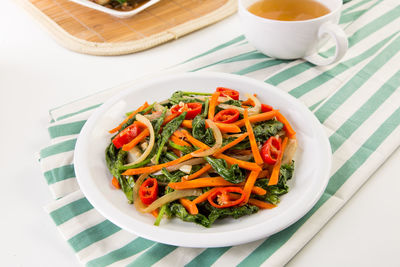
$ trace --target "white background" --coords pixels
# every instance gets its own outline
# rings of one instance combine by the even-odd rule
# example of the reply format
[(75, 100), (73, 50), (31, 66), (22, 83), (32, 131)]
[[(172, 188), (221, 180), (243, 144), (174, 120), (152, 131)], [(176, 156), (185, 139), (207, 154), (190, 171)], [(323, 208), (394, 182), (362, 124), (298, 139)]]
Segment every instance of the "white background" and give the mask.
[[(216, 24), (175, 41), (144, 52), (119, 57), (100, 57), (78, 54), (67, 50), (59, 45), (23, 10), (9, 0), (2, 0), (0, 11), (0, 122), (1, 127), (0, 164), (1, 168), (0, 203), (1, 210), (0, 225), (0, 266), (80, 266), (72, 251), (57, 231), (55, 226), (42, 207), (53, 200), (51, 196), (34, 155), (42, 147), (48, 144), (49, 140), (46, 128), (49, 119), (47, 110), (104, 89), (112, 87), (148, 73), (170, 66), (240, 34), (240, 26), (236, 15)], [(400, 148), (387, 161), (346, 205), (291, 261), (287, 266), (400, 266), (400, 163)]]

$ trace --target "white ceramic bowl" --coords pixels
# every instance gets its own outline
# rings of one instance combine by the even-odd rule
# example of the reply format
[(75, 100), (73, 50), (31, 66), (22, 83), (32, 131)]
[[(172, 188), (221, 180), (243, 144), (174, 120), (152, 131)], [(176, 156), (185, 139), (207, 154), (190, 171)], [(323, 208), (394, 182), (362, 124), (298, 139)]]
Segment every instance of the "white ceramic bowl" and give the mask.
[(128, 18), (155, 4), (161, 0), (151, 0), (147, 2), (139, 7), (130, 11), (121, 11), (109, 8), (106, 7), (88, 0), (69, 0), (71, 1), (84, 6), (103, 12), (116, 17), (123, 18)]
[[(236, 245), (260, 239), (271, 235), (293, 224), (311, 209), (323, 193), (328, 182), (331, 163), (331, 152), (328, 140), (319, 122), (305, 106), (293, 97), (273, 86), (246, 77), (219, 73), (201, 73), (201, 72), (160, 77), (138, 84), (124, 91), (112, 98), (100, 107), (90, 118), (86, 123), (81, 132), (76, 145), (74, 163), (77, 178), (81, 189), (89, 201), (99, 212), (116, 225), (130, 232), (151, 240), (172, 245), (192, 247), (215, 247)], [(278, 207), (270, 210), (261, 210), (255, 214), (237, 219), (224, 219), (213, 224), (211, 228), (205, 228), (201, 226), (176, 219), (169, 220), (164, 219), (159, 227), (154, 226), (154, 217), (148, 214), (142, 214), (135, 210), (134, 206), (127, 203), (125, 196), (120, 190), (115, 190), (111, 185), (111, 175), (106, 167), (105, 156), (105, 149), (111, 140), (108, 130), (114, 128), (124, 117), (125, 112), (135, 109), (146, 101), (150, 102), (166, 100), (176, 90), (213, 92), (218, 85), (238, 90), (241, 94), (248, 93), (256, 93), (261, 101), (278, 109), (286, 116), (297, 133), (299, 146), (296, 156), (295, 174), (290, 183), (290, 192), (282, 197)]]

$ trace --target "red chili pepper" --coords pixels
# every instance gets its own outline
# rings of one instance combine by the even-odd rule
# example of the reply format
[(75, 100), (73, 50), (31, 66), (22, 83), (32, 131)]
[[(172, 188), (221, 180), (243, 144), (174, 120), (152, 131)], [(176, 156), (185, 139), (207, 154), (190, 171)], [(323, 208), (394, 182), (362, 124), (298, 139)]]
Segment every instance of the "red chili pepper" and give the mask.
[(222, 87), (218, 87), (216, 90), (216, 91), (221, 93), (221, 96), (229, 97), (228, 96), (235, 100), (239, 100), (239, 93), (238, 91), (227, 88)]
[(194, 119), (197, 115), (201, 113), (202, 108), (202, 104), (197, 102), (195, 103), (187, 103), (183, 105), (185, 106), (176, 105), (171, 108), (171, 112), (174, 114), (178, 113), (180, 114), (185, 111), (187, 111), (185, 118), (186, 119), (191, 120), (189, 119)]
[(282, 151), (281, 143), (281, 139), (279, 138), (274, 137), (270, 137), (264, 144), (261, 149), (261, 156), (264, 162), (271, 165), (274, 165), (279, 157)]
[(269, 105), (263, 104), (261, 104), (261, 111), (262, 113), (272, 111), (273, 109), (273, 107)]
[(141, 200), (143, 204), (148, 205), (149, 205), (157, 199), (158, 193), (158, 184), (156, 179), (154, 178), (148, 178), (148, 179), (144, 181), (140, 187), (139, 191), (139, 195)]
[(124, 145), (128, 143), (134, 139), (141, 131), (141, 130), (136, 122), (131, 125), (127, 127), (118, 134), (112, 141), (115, 147), (119, 149), (120, 148)]
[[(243, 193), (243, 189), (239, 187), (222, 187), (220, 188), (216, 188), (215, 191), (210, 194), (207, 199), (211, 205), (217, 208), (224, 208), (238, 205), (239, 204), (244, 200), (245, 196)], [(240, 198), (236, 199), (231, 199), (230, 195), (228, 194), (232, 192), (240, 194)], [(216, 199), (217, 203), (215, 201)]]
[(238, 120), (240, 113), (238, 110), (234, 109), (226, 109), (219, 112), (215, 115), (214, 120), (215, 122), (228, 123), (232, 123)]

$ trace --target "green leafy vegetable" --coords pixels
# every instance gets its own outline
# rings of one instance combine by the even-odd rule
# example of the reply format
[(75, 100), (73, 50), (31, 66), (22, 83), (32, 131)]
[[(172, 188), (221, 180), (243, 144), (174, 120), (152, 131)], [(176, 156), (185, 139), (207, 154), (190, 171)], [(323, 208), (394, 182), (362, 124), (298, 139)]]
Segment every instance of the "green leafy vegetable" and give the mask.
[(205, 157), (206, 161), (211, 165), (213, 169), (227, 181), (231, 182), (236, 184), (244, 181), (245, 180), (245, 176), (242, 171), (237, 164), (234, 164), (229, 168), (226, 161), (223, 159), (217, 159), (210, 157)]
[(211, 225), (210, 222), (206, 216), (200, 213), (196, 215), (192, 215), (187, 212), (183, 205), (177, 203), (173, 203), (169, 208), (171, 213), (177, 217), (183, 220), (183, 221), (192, 222), (196, 223), (208, 228)]
[(158, 135), (159, 132), (164, 121), (166, 116), (167, 108), (164, 108), (164, 109), (160, 117), (156, 120), (155, 121), (155, 122), (153, 126), (154, 130), (154, 134), (157, 135)]
[(169, 145), (173, 148), (178, 150), (184, 153), (185, 154), (191, 153), (192, 152), (196, 150), (192, 147), (186, 146), (181, 146), (176, 144), (170, 140), (169, 141)]
[(257, 124), (253, 127), (253, 131), (257, 142), (259, 142), (263, 143), (271, 137), (276, 135), (282, 130), (284, 125), (280, 122), (276, 120), (269, 120), (264, 122)]
[(209, 213), (208, 218), (210, 225), (214, 223), (216, 221), (215, 220), (224, 218), (228, 217), (232, 217), (235, 219), (237, 219), (243, 216), (252, 214), (258, 212), (259, 208), (255, 206), (249, 205), (247, 204), (240, 207), (226, 208), (216, 208), (212, 206), (208, 203), (206, 203), (205, 207), (211, 212)]
[(159, 138), (158, 146), (155, 160), (155, 164), (158, 164), (161, 153), (164, 146), (170, 137), (179, 127), (185, 118), (187, 112), (183, 112), (183, 113), (166, 124), (161, 134), (161, 138)]
[(235, 100), (231, 99), (231, 100), (226, 101), (221, 104), (224, 104), (231, 105), (239, 107), (243, 106), (242, 105), (240, 100)]
[(198, 115), (193, 119), (192, 126), (192, 133), (193, 137), (197, 139), (210, 146), (211, 146), (215, 143), (215, 139), (212, 131), (210, 127), (206, 129), (206, 125), (205, 120), (203, 117)]
[(174, 105), (181, 103), (179, 102), (188, 103), (200, 102), (201, 103), (205, 101), (195, 98), (191, 98), (187, 96), (193, 95), (193, 94), (189, 92), (189, 95), (188, 92), (177, 91), (169, 98), (169, 102)]

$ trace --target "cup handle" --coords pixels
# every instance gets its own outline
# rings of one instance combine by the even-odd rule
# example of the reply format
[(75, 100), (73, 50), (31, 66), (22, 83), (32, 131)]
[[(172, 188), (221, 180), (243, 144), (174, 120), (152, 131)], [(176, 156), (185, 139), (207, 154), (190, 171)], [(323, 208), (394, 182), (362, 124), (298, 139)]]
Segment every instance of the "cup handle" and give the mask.
[(334, 39), (336, 44), (336, 48), (335, 55), (329, 58), (325, 58), (321, 56), (316, 52), (309, 56), (303, 58), (313, 64), (320, 66), (324, 66), (332, 64), (337, 62), (342, 59), (346, 52), (348, 48), (348, 41), (346, 36), (343, 30), (337, 25), (331, 22), (327, 22), (322, 24), (318, 32), (318, 38), (321, 39), (324, 35), (328, 34)]

